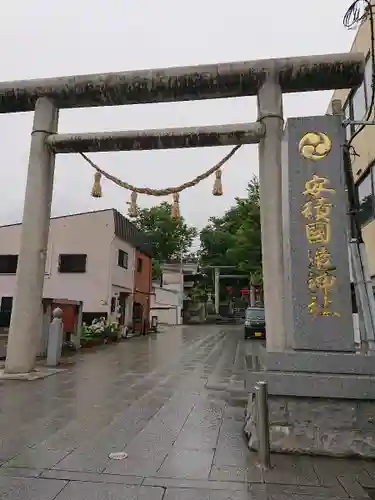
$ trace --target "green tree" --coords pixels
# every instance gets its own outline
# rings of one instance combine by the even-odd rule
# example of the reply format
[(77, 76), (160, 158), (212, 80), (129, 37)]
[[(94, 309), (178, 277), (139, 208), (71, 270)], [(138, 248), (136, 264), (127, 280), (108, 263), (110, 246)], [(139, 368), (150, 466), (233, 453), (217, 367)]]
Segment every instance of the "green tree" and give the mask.
[(132, 222), (146, 235), (151, 239), (153, 252), (153, 277), (156, 278), (160, 276), (162, 263), (183, 257), (189, 252), (194, 239), (198, 234), (197, 228), (187, 225), (182, 215), (179, 219), (174, 219), (171, 214), (172, 208), (171, 204), (164, 202), (150, 208), (138, 209), (136, 217), (132, 217)]
[(247, 186), (247, 198), (236, 198), (236, 203), (221, 217), (213, 217), (209, 219), (209, 223), (200, 233), (201, 246), (200, 253), (202, 267), (220, 265), (234, 266), (244, 274), (252, 275), (259, 282), (261, 278), (261, 234), (259, 184), (258, 178), (254, 176)]

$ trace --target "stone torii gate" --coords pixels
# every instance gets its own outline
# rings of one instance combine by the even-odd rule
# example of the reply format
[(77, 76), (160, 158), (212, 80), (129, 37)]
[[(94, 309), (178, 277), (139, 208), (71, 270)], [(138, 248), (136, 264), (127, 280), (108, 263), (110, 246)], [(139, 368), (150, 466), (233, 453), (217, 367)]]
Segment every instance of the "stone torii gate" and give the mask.
[[(286, 349), (287, 337), (284, 316), (284, 265), (283, 260), (281, 166), (283, 126), (282, 94), (356, 87), (362, 82), (364, 71), (364, 55), (353, 53), (263, 60), (117, 73), (87, 75), (0, 83), (0, 113), (33, 111), (34, 115), (24, 208), (20, 251), (17, 274), (17, 284), (11, 320), (5, 371), (8, 375), (27, 373), (34, 369), (41, 333), (40, 314), (52, 197), (55, 153), (143, 150), (194, 147), (222, 146), (259, 143), (259, 156), (264, 287), (267, 329), (267, 350), (276, 351)], [(109, 133), (57, 134), (59, 109), (183, 101), (257, 95), (259, 116), (257, 123), (179, 129), (127, 131)]]

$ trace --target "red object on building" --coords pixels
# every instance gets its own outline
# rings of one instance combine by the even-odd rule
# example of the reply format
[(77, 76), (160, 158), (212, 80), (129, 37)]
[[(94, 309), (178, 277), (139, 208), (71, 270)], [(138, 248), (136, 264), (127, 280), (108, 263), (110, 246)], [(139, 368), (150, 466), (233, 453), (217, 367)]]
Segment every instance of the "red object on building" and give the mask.
[[(53, 307), (52, 310), (58, 307), (62, 310), (62, 317), (64, 329), (64, 333), (72, 333), (74, 332), (77, 319), (77, 306), (70, 304), (59, 303), (55, 302), (57, 303), (53, 303)], [(52, 321), (52, 316), (51, 319)]]
[(229, 295), (232, 295), (233, 289), (232, 287), (228, 287), (226, 288)]
[(149, 256), (137, 250), (136, 251), (135, 259), (134, 282), (134, 287), (133, 294), (134, 292), (133, 311), (133, 325), (138, 330), (149, 326), (150, 308), (150, 304), (152, 289), (152, 258)]
[(241, 296), (243, 297), (245, 295), (249, 296), (250, 294), (250, 293), (249, 289), (241, 289)]

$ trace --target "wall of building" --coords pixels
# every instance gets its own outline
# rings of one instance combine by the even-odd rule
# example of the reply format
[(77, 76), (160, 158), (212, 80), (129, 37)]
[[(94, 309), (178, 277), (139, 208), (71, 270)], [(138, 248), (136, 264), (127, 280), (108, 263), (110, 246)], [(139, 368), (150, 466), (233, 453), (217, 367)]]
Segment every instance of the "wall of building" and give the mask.
[[(142, 305), (144, 313), (144, 318), (148, 322), (150, 309), (150, 296), (152, 292), (152, 259), (140, 251), (136, 250), (135, 254), (134, 271), (134, 301)], [(141, 267), (139, 267), (139, 262), (142, 262)]]
[[(110, 261), (111, 243), (114, 233), (114, 227), (112, 211), (108, 210), (51, 219), (49, 239), (46, 263), (46, 270), (43, 296), (49, 298), (54, 298), (84, 301), (83, 308), (84, 312), (107, 312), (110, 286), (110, 276), (109, 269)], [(20, 246), (21, 224), (0, 227), (0, 254), (18, 254)], [(59, 254), (87, 254), (86, 273), (58, 273)], [(14, 296), (16, 285), (16, 275), (0, 274), (0, 297), (7, 296)]]
[(158, 317), (158, 323), (171, 325), (182, 324), (180, 299), (181, 293), (178, 291), (158, 286), (154, 286), (150, 304), (150, 321), (153, 315)]
[[(125, 316), (124, 324), (130, 324), (132, 319), (133, 296), (134, 274), (135, 253), (136, 253), (135, 249), (128, 243), (115, 236), (112, 241), (111, 246), (111, 282), (112, 284), (110, 292), (111, 298), (122, 293), (127, 294)], [(123, 251), (127, 257), (125, 262), (119, 262), (119, 251)], [(126, 267), (125, 267), (121, 264), (126, 264)]]
[[(358, 156), (352, 156), (352, 166), (354, 179), (357, 184), (361, 205), (360, 216), (363, 222), (363, 233), (371, 274), (375, 276), (375, 171), (374, 167), (375, 159), (375, 143), (374, 138), (375, 130), (374, 125), (366, 126), (354, 139), (352, 143)], [(372, 93), (371, 88), (372, 73), (371, 60), (369, 56), (371, 44), (370, 23), (368, 19), (359, 27), (350, 52), (362, 52), (367, 59), (364, 82), (359, 88), (351, 91), (343, 89), (335, 91), (332, 98), (341, 100), (344, 108), (345, 118), (350, 118), (356, 120), (362, 120), (365, 116), (369, 107)], [(352, 126), (346, 128), (347, 134), (347, 140), (357, 128)], [(331, 102), (327, 111), (331, 113)], [(372, 194), (370, 201), (368, 197), (368, 193)]]

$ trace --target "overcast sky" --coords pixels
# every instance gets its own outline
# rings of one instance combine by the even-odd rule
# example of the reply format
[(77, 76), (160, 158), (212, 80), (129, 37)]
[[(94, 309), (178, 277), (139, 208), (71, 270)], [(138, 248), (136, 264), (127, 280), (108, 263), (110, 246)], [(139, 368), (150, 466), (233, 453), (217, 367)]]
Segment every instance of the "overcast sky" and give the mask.
[[(18, 0), (1, 6), (0, 45), (1, 49), (0, 80), (8, 80), (118, 71), (276, 57), (341, 52), (349, 51), (354, 33), (343, 28), (342, 17), (349, 4), (350, 0), (315, 0), (313, 8), (300, 0), (270, 0), (266, 1), (244, 0), (191, 0), (185, 3), (174, 0), (64, 0), (60, 2)], [(59, 132), (77, 132), (218, 124), (252, 121), (256, 119), (255, 98), (248, 98), (179, 103), (142, 105), (61, 111)], [(207, 169), (227, 154), (228, 148), (203, 149), (97, 154), (91, 156), (100, 166), (124, 180), (140, 186), (161, 187), (180, 184)], [(1, 174), (0, 191), (0, 224), (18, 222), (22, 215), (32, 117), (31, 112), (13, 115), (0, 115)], [(83, 160), (73, 155), (61, 155), (57, 157), (52, 215), (58, 215), (113, 207), (123, 212), (127, 210), (129, 192), (103, 181), (104, 198), (97, 200), (90, 197), (94, 173)], [(224, 197), (211, 196), (213, 177), (181, 195), (181, 210), (189, 223), (202, 227), (210, 216), (222, 214), (234, 202), (234, 197), (243, 195), (248, 181), (258, 170), (257, 146), (247, 146), (242, 148), (226, 166), (223, 175)], [(331, 92), (285, 95), (284, 106), (286, 116), (325, 114)], [(138, 198), (140, 206), (149, 206), (161, 200), (143, 196)]]

